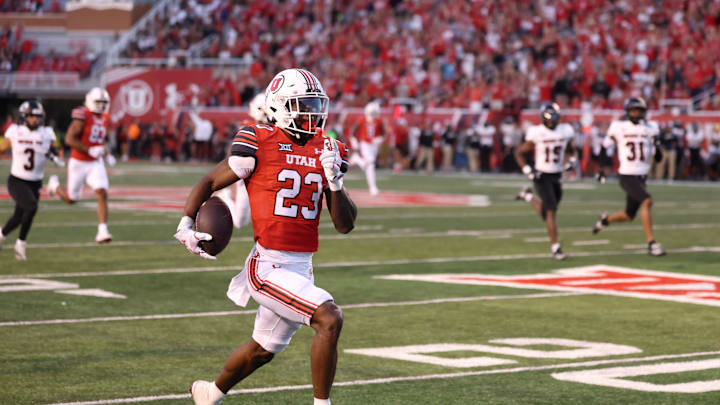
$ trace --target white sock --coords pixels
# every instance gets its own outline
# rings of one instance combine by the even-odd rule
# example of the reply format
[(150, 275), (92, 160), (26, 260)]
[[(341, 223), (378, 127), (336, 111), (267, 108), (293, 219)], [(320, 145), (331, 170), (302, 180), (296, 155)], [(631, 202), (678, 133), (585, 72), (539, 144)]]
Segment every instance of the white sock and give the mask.
[(327, 399), (322, 399), (314, 398), (314, 404), (312, 405), (331, 405), (329, 398)]
[(2, 231), (2, 228), (0, 228), (0, 239), (4, 239), (5, 237), (5, 236)]
[(369, 187), (369, 190), (377, 190), (376, 182), (375, 167), (374, 163), (368, 163), (366, 167), (365, 168), (365, 172), (367, 183)]
[(108, 233), (108, 228), (106, 223), (101, 223), (99, 224), (98, 225), (98, 232), (101, 232)]
[(524, 195), (522, 196), (525, 201), (529, 203), (532, 199), (533, 198), (533, 194), (531, 193), (524, 193)]
[(226, 396), (217, 386), (214, 382), (213, 382), (211, 390), (211, 397), (212, 401), (214, 401), (218, 399), (223, 398)]
[(23, 247), (23, 248), (26, 247), (26, 241), (19, 239), (17, 239), (16, 242), (16, 246)]
[(551, 245), (551, 250), (554, 254), (559, 248), (560, 250), (560, 243), (555, 243)]

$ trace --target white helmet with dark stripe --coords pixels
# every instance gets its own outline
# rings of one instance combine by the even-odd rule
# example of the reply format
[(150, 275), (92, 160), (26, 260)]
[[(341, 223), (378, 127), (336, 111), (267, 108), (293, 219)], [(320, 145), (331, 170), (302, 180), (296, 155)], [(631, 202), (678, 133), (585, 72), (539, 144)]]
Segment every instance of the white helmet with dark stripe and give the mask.
[(98, 87), (93, 87), (86, 95), (84, 104), (87, 109), (96, 114), (102, 114), (108, 111), (110, 101), (110, 97), (108, 92), (104, 88)]
[(269, 121), (294, 136), (302, 145), (319, 131), (323, 130), (327, 119), (329, 108), (329, 100), (321, 84), (315, 75), (305, 69), (292, 68), (280, 72), (272, 79), (265, 92), (265, 108)]

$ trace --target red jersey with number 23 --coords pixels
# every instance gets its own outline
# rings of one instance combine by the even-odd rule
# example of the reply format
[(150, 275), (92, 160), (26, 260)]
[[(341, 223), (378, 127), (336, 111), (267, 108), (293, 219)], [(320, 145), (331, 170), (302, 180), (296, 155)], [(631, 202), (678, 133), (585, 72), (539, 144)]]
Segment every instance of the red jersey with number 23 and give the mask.
[[(298, 252), (316, 252), (318, 247), (318, 227), (322, 206), (323, 191), (328, 185), (319, 157), (322, 152), (326, 136), (314, 135), (303, 147), (291, 141), (280, 128), (267, 124), (254, 124), (240, 129), (233, 140), (232, 155), (256, 157), (255, 171), (245, 181), (250, 203), (255, 242), (266, 248)], [(348, 151), (343, 143), (337, 142), (342, 162), (341, 169), (346, 172)]]
[[(82, 131), (81, 142), (88, 147), (96, 146), (105, 144), (109, 125), (109, 113), (97, 114), (93, 113), (84, 106), (81, 106), (74, 109), (71, 114), (72, 119), (76, 119), (84, 121), (84, 125)], [(84, 161), (93, 161), (97, 159), (85, 153), (73, 148), (70, 154), (72, 158)]]

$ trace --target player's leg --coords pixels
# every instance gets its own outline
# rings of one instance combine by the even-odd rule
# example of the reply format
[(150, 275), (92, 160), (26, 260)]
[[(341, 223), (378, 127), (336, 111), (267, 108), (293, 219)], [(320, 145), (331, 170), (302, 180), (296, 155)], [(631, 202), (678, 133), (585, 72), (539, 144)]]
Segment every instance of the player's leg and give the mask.
[(632, 183), (632, 178), (637, 176), (633, 176), (619, 175), (619, 181), (621, 188), (626, 192), (626, 206), (624, 210), (609, 214), (605, 212), (601, 213), (599, 218), (594, 225), (591, 233), (596, 234), (613, 223), (631, 221), (634, 217), (639, 207), (640, 202), (633, 197), (634, 192), (631, 190), (635, 187)]
[(556, 211), (548, 209), (545, 212), (545, 216), (544, 220), (549, 237), (552, 245), (558, 244), (558, 236), (556, 220)]
[(337, 359), (337, 345), (343, 321), (342, 313), (329, 293), (313, 284), (309, 271), (312, 264), (287, 264), (259, 260), (249, 262), (247, 270), (251, 294), (254, 300), (282, 318), (282, 322), (272, 323), (272, 328), (266, 327), (256, 317), (256, 323), (252, 338), (268, 351), (275, 353), (281, 352), (289, 342), (296, 330), (303, 324), (311, 326), (316, 332), (311, 349), (311, 366), (315, 398), (322, 400), (328, 400), (334, 378)]
[(86, 180), (88, 184), (94, 191), (97, 201), (98, 232), (95, 239), (97, 243), (108, 243), (112, 241), (112, 236), (109, 232), (107, 224), (109, 215), (108, 208), (108, 193), (109, 183), (106, 170), (104, 164), (100, 161), (96, 161), (89, 164), (91, 168), (87, 176)]
[(426, 171), (428, 175), (432, 175), (434, 172), (435, 164), (434, 160), (435, 160), (434, 152), (435, 152), (433, 147), (427, 147), (426, 150), (427, 157), (427, 162)]
[(21, 198), (22, 191), (18, 189), (17, 179), (12, 175), (8, 177), (8, 191), (15, 204), (15, 208), (13, 213), (7, 220), (0, 230), (0, 244), (4, 241), (7, 236), (19, 226), (22, 220), (23, 209), (17, 198)]
[(8, 234), (20, 225), (20, 233), (16, 242), (14, 250), (16, 259), (21, 260), (26, 260), (26, 239), (36, 212), (38, 207), (39, 191), (41, 185), (40, 181), (34, 182), (26, 181), (11, 176), (8, 181), (8, 190), (16, 205), (13, 215), (2, 228), (3, 237)]
[(665, 251), (659, 243), (655, 241), (652, 229), (652, 215), (651, 211), (652, 205), (652, 198), (648, 196), (640, 205), (640, 215), (643, 227), (648, 243), (648, 254), (652, 256), (662, 256), (666, 254)]
[(640, 205), (640, 215), (642, 222), (643, 228), (648, 242), (654, 241), (654, 238), (652, 230), (652, 216), (651, 212), (652, 204), (652, 198), (646, 198)]
[(70, 157), (67, 168), (67, 180), (66, 187), (61, 187), (58, 176), (54, 175), (51, 176), (48, 183), (48, 190), (51, 195), (57, 195), (60, 199), (69, 204), (73, 204), (81, 198), (82, 188), (89, 171), (89, 168), (86, 162), (83, 162)]
[(29, 195), (26, 196), (26, 199), (23, 203), (23, 211), (18, 239), (16, 241), (14, 252), (17, 260), (27, 260), (26, 253), (26, 243), (27, 237), (33, 222), (34, 217), (37, 211), (39, 199), (39, 192), (42, 185), (41, 181), (27, 183), (28, 187)]
[(312, 318), (310, 326), (316, 331), (311, 348), (311, 365), (314, 397), (318, 399), (329, 399), (330, 391), (334, 380), (338, 356), (337, 351), (337, 346), (343, 323), (343, 314), (339, 307), (332, 301), (327, 301), (318, 308)]
[(540, 185), (538, 189), (542, 202), (541, 211), (551, 243), (551, 252), (554, 258), (558, 260), (565, 260), (568, 256), (562, 251), (558, 236), (557, 219), (557, 211), (559, 203), (562, 197), (562, 191), (560, 183), (559, 175), (550, 174), (548, 175), (542, 175)]
[(268, 351), (252, 339), (234, 351), (226, 361), (222, 371), (215, 381), (215, 384), (219, 390), (226, 394), (231, 388), (251, 374), (257, 369), (273, 359), (274, 353)]
[(375, 164), (378, 150), (376, 146), (368, 142), (360, 142), (360, 152), (365, 163), (364, 169), (367, 183), (369, 188), (370, 195), (377, 195), (379, 191), (376, 184)]
[(675, 179), (677, 166), (677, 153), (676, 149), (672, 149), (669, 153), (668, 164), (668, 181), (672, 182)]

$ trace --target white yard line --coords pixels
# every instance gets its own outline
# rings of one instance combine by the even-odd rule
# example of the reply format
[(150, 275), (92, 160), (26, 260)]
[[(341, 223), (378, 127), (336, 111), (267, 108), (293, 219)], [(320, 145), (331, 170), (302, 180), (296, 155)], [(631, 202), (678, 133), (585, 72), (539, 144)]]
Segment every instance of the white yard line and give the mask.
[[(347, 240), (370, 239), (425, 238), (470, 236), (488, 239), (506, 239), (510, 235), (546, 232), (546, 228), (536, 228), (518, 229), (509, 229), (473, 230), (450, 230), (439, 232), (416, 232), (408, 233), (404, 232), (392, 233), (393, 229), (388, 229), (388, 232), (380, 233), (362, 233), (346, 235), (320, 235), (319, 240)], [(28, 248), (34, 249), (47, 248), (101, 247), (106, 248), (114, 246), (135, 246), (159, 244), (173, 244), (178, 243), (169, 237), (168, 240), (115, 241), (108, 245), (99, 245), (93, 242), (42, 243), (28, 244)], [(654, 230), (701, 229), (707, 229), (720, 228), (720, 223), (704, 223), (702, 224), (681, 224), (655, 225)], [(618, 226), (606, 228), (603, 232), (619, 232), (641, 230), (642, 226)], [(574, 232), (589, 232), (590, 227), (568, 227), (561, 230), (565, 233)], [(253, 237), (239, 237), (232, 238), (231, 242), (253, 242)]]
[[(203, 312), (199, 313), (164, 314), (147, 315), (139, 316), (125, 316), (72, 319), (63, 319), (28, 321), (0, 322), (0, 327), (46, 325), (87, 323), (104, 322), (146, 320), (171, 319), (239, 315), (255, 314), (257, 310), (237, 310), (235, 311)], [(585, 293), (566, 292), (568, 293), (541, 293), (535, 294), (513, 295), (480, 296), (470, 297), (455, 297), (416, 301), (387, 302), (383, 303), (363, 303), (342, 305), (342, 309), (367, 308), (376, 308), (400, 306), (408, 306), (434, 304), (461, 302), (468, 302), (488, 300), (525, 299), (548, 298), (581, 295), (585, 295)]]
[[(602, 360), (527, 367), (518, 367), (462, 372), (383, 378), (335, 382), (332, 387), (364, 386), (368, 385), (401, 382), (436, 380), (487, 375), (520, 373), (550, 370), (592, 367), (611, 364), (617, 364), (647, 362), (685, 358), (720, 355), (720, 351), (703, 352), (676, 354), (629, 358)], [(171, 394), (165, 395), (97, 400), (91, 401), (56, 403), (49, 405), (98, 405), (121, 404), (176, 399), (190, 399), (190, 394)], [(312, 389), (312, 385), (305, 384), (303, 385), (294, 385), (256, 388), (238, 389), (229, 391), (227, 395), (238, 395)]]
[(610, 243), (610, 241), (605, 239), (599, 239), (597, 240), (587, 240), (573, 241), (572, 244), (574, 246), (586, 246), (601, 245), (605, 245)]
[[(549, 259), (550, 255), (546, 253), (536, 253), (532, 254), (517, 254), (456, 257), (446, 257), (411, 259), (376, 261), (355, 261), (314, 263), (312, 267), (319, 268), (353, 267), (360, 266), (380, 266), (437, 263), (447, 263), (481, 261), (513, 260), (526, 259)], [(22, 277), (33, 278), (56, 278), (102, 276), (125, 275), (136, 275), (178, 273), (213, 272), (233, 270), (242, 271), (243, 265), (238, 266), (198, 267), (169, 269), (125, 270), (101, 272), (42, 273), (30, 274), (21, 274)], [(571, 252), (570, 256), (579, 257), (589, 257), (615, 255), (647, 254), (647, 250), (644, 248), (637, 250), (590, 251), (586, 252)], [(693, 253), (707, 252), (720, 253), (720, 246), (692, 246), (686, 248), (668, 249), (668, 253)], [(0, 279), (18, 277), (18, 274), (0, 275)]]

